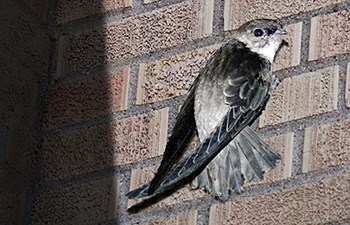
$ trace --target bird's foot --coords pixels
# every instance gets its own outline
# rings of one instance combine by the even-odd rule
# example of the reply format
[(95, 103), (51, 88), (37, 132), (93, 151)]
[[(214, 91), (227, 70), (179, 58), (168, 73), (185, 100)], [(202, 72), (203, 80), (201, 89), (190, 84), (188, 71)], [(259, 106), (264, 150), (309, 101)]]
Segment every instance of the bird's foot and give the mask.
[(275, 75), (273, 75), (272, 78), (270, 87), (270, 91), (274, 90), (280, 83), (281, 82), (277, 76)]

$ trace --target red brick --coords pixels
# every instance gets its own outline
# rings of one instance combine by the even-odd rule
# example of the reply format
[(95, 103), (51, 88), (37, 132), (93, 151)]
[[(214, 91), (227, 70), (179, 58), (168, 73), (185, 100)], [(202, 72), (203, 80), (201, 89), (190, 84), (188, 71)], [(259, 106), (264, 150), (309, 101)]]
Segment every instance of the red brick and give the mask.
[(259, 126), (262, 127), (269, 125), (273, 125), (323, 113), (337, 110), (338, 94), (339, 66), (335, 66), (319, 70), (284, 79), (280, 85), (274, 90), (265, 110), (259, 120)]
[(325, 169), (331, 166), (350, 164), (350, 120), (345, 120), (345, 121), (311, 127), (305, 129), (304, 145), (303, 154), (303, 172)]
[[(155, 209), (161, 207), (179, 204), (196, 200), (211, 197), (201, 189), (192, 190), (188, 184), (182, 188), (160, 202), (154, 205), (150, 206), (151, 209)], [(130, 187), (130, 191), (150, 181), (153, 177), (158, 167), (159, 166), (155, 166), (142, 169), (136, 169), (132, 170), (131, 176)], [(128, 207), (130, 207), (136, 203), (140, 202), (141, 200), (137, 200), (131, 199), (133, 200), (128, 200)]]
[(46, 136), (43, 145), (43, 171), (44, 179), (61, 179), (76, 175), (104, 169), (117, 165), (121, 165), (154, 157), (162, 154), (164, 150), (167, 136), (168, 107), (160, 110), (149, 113), (131, 117), (110, 123), (97, 125), (77, 130), (50, 134)]
[(22, 63), (32, 70), (40, 74), (40, 75), (47, 72), (48, 60), (48, 55), (50, 43), (48, 36), (42, 31), (40, 23), (27, 13), (12, 0), (3, 0), (0, 4), (0, 18), (1, 36), (0, 49), (3, 55), (7, 55), (10, 53), (17, 56), (17, 61)]
[(309, 52), (309, 60), (314, 60), (322, 58), (325, 58), (336, 55), (350, 53), (350, 44), (348, 40), (350, 39), (350, 19), (349, 21), (350, 13), (350, 9), (339, 12), (325, 15), (323, 15), (312, 18), (311, 23), (310, 43)]
[(170, 217), (155, 221), (144, 223), (141, 224), (144, 225), (196, 225), (197, 223), (197, 211), (192, 211), (190, 212), (176, 216), (174, 216)]
[(142, 104), (160, 101), (166, 99), (185, 94), (192, 84), (194, 80), (198, 75), (199, 71), (204, 65), (207, 58), (220, 46), (218, 45), (203, 48), (177, 55), (164, 58), (153, 62), (140, 64), (139, 71), (137, 95), (137, 104)]
[(20, 219), (21, 211), (21, 201), (23, 192), (22, 187), (20, 181), (17, 176), (12, 173), (9, 168), (4, 166), (0, 166), (0, 220), (0, 224), (6, 224), (17, 225), (21, 224), (21, 217)]
[(34, 205), (32, 211), (32, 223), (35, 224), (63, 224), (61, 225), (70, 224), (96, 224), (103, 221), (115, 219), (118, 205), (119, 185), (118, 179), (115, 177), (110, 177), (104, 179), (70, 186), (59, 189), (52, 190), (41, 193), (39, 195), (34, 201)]
[(294, 0), (296, 1), (280, 0), (273, 1), (267, 0), (262, 0), (258, 1), (250, 0), (225, 0), (224, 15), (224, 29), (227, 30), (235, 29), (239, 27), (239, 25), (252, 19), (263, 18), (270, 18), (274, 19), (284, 17), (291, 15), (297, 14), (301, 12), (309, 11), (319, 9), (328, 5), (342, 2), (342, 0), (321, 0), (316, 2), (314, 1)]
[(212, 31), (213, 0), (204, 2), (198, 1), (186, 1), (139, 15), (103, 25), (84, 32), (63, 36), (60, 39), (58, 64), (59, 64), (57, 73), (60, 75), (65, 74), (75, 74), (83, 71), (85, 72), (95, 67), (99, 67), (126, 59), (181, 45), (200, 38), (210, 35)]
[(57, 20), (59, 24), (65, 23), (77, 19), (79, 19), (98, 14), (105, 14), (112, 10), (121, 9), (127, 7), (132, 7), (132, 0), (85, 0), (81, 1), (67, 0), (59, 0), (57, 4), (58, 4), (58, 11)]
[(47, 99), (47, 107), (45, 111), (45, 118), (44, 123), (46, 128), (75, 123), (110, 114), (111, 113), (126, 110), (128, 98), (129, 76), (129, 69), (123, 69), (107, 76), (96, 76), (91, 78), (87, 78), (74, 82), (63, 84), (50, 89)]
[(220, 224), (234, 225), (235, 224), (323, 224), (334, 223), (350, 219), (350, 174), (348, 173), (343, 175), (330, 178), (321, 181), (304, 184), (300, 186), (271, 192), (263, 195), (248, 197), (244, 197), (234, 201), (223, 204), (212, 205), (210, 209), (210, 214), (209, 225)]

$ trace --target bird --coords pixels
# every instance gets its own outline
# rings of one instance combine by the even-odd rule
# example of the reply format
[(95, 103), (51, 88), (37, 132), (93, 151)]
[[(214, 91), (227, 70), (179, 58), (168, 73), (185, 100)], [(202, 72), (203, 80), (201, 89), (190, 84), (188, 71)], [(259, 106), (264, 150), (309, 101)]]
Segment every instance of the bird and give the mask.
[[(266, 144), (251, 127), (252, 123), (259, 117), (265, 108), (272, 90), (278, 85), (279, 81), (272, 73), (272, 66), (276, 53), (281, 47), (287, 33), (279, 21), (270, 19), (255, 19), (245, 23), (233, 32), (232, 38), (215, 51), (201, 70), (190, 88), (177, 116), (172, 133), (168, 140), (160, 166), (150, 182), (128, 193), (128, 198), (133, 199), (157, 195), (165, 192), (180, 184), (189, 183), (192, 189), (201, 188), (210, 193), (213, 197), (226, 200), (231, 192), (241, 193), (243, 189), (243, 181), (263, 180), (263, 174), (274, 168), (281, 157), (278, 153)], [(191, 138), (194, 132), (198, 135), (199, 142), (196, 148), (188, 155), (184, 154), (186, 144)]]

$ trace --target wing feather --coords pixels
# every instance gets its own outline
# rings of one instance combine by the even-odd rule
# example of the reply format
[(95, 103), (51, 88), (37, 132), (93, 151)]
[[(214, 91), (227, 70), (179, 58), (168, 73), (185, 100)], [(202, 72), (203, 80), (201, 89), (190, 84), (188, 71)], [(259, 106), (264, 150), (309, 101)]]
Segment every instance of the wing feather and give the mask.
[(164, 152), (162, 161), (153, 178), (149, 184), (143, 186), (132, 191), (127, 194), (128, 198), (138, 198), (150, 195), (152, 195), (167, 174), (173, 167), (178, 161), (184, 153), (185, 147), (192, 135), (196, 128), (195, 120), (194, 115), (194, 99), (195, 89), (199, 79), (196, 79), (191, 87), (187, 96), (181, 108), (179, 113), (176, 118), (176, 122), (173, 129), (172, 134), (169, 138)]

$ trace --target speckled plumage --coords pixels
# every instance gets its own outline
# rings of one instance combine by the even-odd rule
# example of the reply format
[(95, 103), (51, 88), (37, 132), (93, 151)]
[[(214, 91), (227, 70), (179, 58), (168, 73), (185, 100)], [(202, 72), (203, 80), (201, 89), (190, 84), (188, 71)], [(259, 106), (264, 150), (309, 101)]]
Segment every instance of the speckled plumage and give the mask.
[[(243, 177), (249, 181), (263, 178), (263, 173), (275, 167), (277, 160), (281, 158), (276, 152), (269, 148), (249, 126), (263, 111), (269, 98), (269, 92), (275, 81), (272, 76), (271, 65), (275, 54), (282, 41), (281, 35), (285, 33), (277, 22), (272, 20), (261, 19), (248, 22), (240, 27), (233, 38), (214, 53), (200, 73), (189, 92), (177, 118), (172, 134), (168, 141), (162, 162), (152, 181), (144, 186), (129, 193), (128, 198), (137, 198), (162, 193), (181, 183), (191, 182), (191, 187), (196, 188), (200, 187), (205, 189), (213, 195), (225, 199), (229, 196), (230, 191), (242, 192)], [(195, 151), (185, 159), (181, 158), (184, 146), (195, 130), (197, 130), (200, 141)], [(261, 32), (265, 35), (260, 36)]]

